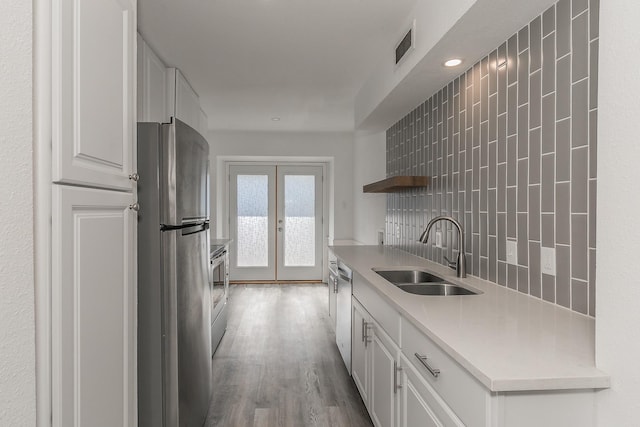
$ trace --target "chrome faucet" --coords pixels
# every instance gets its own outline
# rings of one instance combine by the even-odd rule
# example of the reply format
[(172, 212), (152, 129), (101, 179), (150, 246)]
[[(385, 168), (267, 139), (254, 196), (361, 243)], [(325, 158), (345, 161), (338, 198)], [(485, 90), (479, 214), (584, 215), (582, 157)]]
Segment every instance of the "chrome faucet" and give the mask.
[(466, 264), (465, 245), (464, 232), (460, 223), (452, 217), (448, 216), (437, 216), (430, 220), (426, 227), (425, 231), (420, 235), (419, 242), (426, 244), (432, 227), (437, 222), (443, 220), (451, 222), (457, 228), (458, 234), (458, 250), (459, 248), (457, 262), (450, 261), (446, 256), (444, 257), (447, 262), (449, 267), (456, 270), (457, 277), (462, 278), (466, 278)]

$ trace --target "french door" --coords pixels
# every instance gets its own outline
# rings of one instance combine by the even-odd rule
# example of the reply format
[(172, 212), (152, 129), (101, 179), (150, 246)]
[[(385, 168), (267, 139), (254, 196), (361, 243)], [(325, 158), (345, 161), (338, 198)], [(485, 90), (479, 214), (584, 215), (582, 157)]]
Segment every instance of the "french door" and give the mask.
[(231, 165), (229, 185), (230, 213), (230, 231), (233, 241), (230, 257), (231, 265), (230, 276), (232, 280), (270, 281), (279, 280), (322, 280), (323, 186), (323, 166), (299, 165)]

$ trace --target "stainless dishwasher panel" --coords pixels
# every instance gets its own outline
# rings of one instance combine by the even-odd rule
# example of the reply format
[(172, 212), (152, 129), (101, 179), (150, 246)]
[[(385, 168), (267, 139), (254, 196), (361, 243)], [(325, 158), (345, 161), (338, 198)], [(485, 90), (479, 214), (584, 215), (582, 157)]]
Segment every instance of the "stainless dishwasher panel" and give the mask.
[(352, 272), (348, 267), (341, 262), (338, 262), (338, 279), (336, 309), (336, 343), (349, 373), (351, 376), (351, 343), (352, 338), (351, 323)]

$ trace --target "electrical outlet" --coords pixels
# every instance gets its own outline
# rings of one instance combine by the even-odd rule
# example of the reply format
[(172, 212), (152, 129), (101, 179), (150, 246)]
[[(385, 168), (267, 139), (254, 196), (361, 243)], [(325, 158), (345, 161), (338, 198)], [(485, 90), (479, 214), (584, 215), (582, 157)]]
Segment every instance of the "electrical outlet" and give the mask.
[(441, 231), (437, 231), (435, 234), (435, 244), (437, 248), (442, 248), (442, 233)]
[(384, 245), (384, 230), (378, 230), (377, 233), (377, 239), (378, 245)]
[(517, 241), (507, 240), (506, 245), (507, 264), (517, 265), (518, 264), (517, 255)]
[(556, 274), (556, 263), (555, 248), (543, 247), (541, 249), (541, 264), (542, 273), (545, 274), (555, 276)]

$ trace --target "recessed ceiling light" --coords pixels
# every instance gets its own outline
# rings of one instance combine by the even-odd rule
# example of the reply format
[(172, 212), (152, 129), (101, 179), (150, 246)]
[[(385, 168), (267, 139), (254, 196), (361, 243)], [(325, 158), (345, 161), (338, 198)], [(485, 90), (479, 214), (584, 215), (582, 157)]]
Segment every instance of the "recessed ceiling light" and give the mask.
[(280, 117), (272, 117), (271, 120), (274, 121), (279, 121), (281, 120)]
[(447, 67), (454, 67), (459, 65), (463, 62), (461, 61), (463, 60), (455, 58), (453, 59), (448, 60), (443, 64)]

